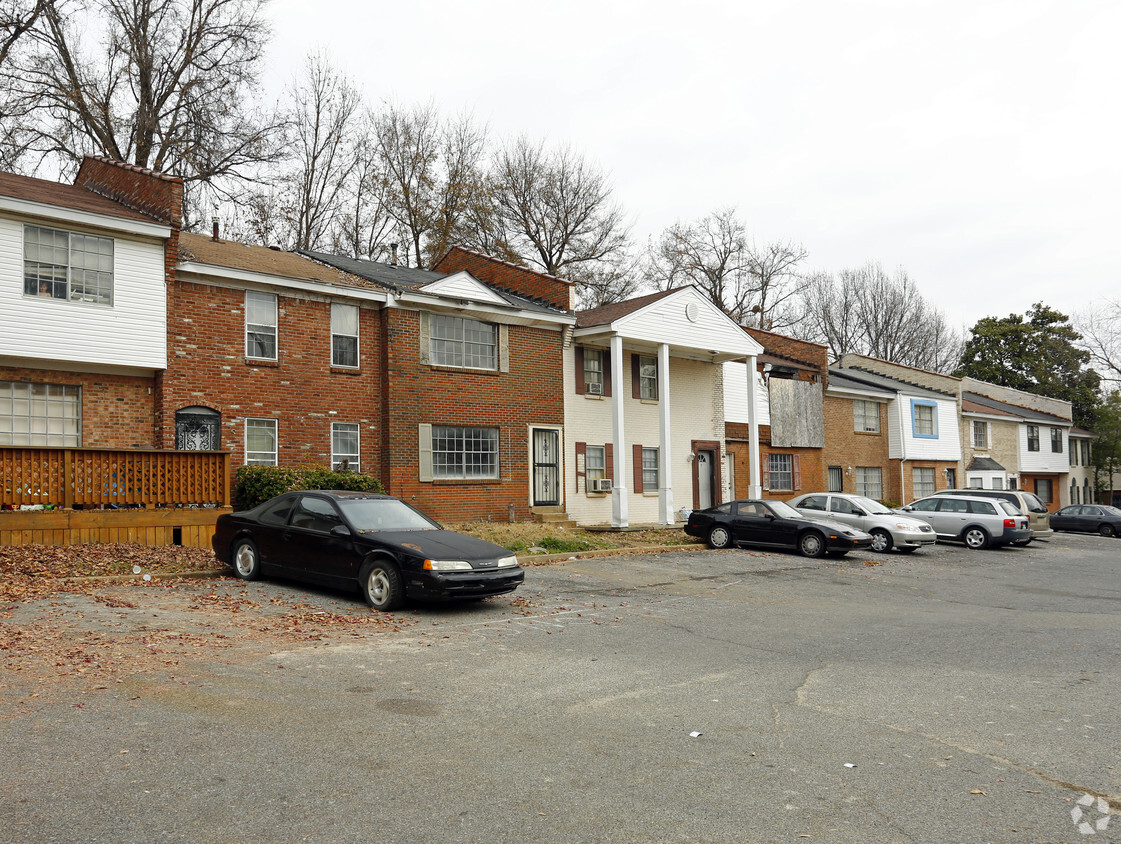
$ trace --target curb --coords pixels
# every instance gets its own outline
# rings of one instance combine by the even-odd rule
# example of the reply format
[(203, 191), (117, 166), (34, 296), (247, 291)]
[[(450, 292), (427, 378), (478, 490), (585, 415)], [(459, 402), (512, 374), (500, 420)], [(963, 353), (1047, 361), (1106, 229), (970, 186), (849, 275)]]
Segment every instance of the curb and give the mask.
[[(214, 570), (197, 570), (178, 573), (150, 573), (150, 581), (181, 579), (207, 579), (230, 575), (233, 570), (229, 568)], [(93, 576), (81, 576), (58, 578), (58, 582), (71, 583), (111, 583), (144, 582), (142, 574), (138, 575), (131, 574), (127, 575)]]

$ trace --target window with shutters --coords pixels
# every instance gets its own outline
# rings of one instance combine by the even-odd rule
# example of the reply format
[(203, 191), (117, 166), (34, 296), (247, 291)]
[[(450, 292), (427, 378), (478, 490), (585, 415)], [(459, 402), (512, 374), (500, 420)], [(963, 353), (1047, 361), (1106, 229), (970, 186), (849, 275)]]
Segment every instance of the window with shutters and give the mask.
[(769, 462), (769, 471), (770, 489), (774, 491), (794, 491), (793, 455), (787, 454), (769, 454), (768, 458)]
[(499, 474), (499, 429), (487, 427), (461, 427), (432, 425), (431, 430), (431, 449), (433, 477), (437, 479), (478, 479), (497, 478)]
[(585, 394), (592, 395), (604, 395), (604, 354), (602, 350), (585, 348), (583, 352), (583, 370), (585, 389)]
[(657, 358), (653, 356), (638, 355), (639, 397), (644, 400), (656, 401), (658, 397), (658, 377)]
[(642, 475), (643, 489), (649, 491), (656, 491), (659, 486), (659, 450), (656, 448), (642, 448), (641, 452), (642, 466)]
[(493, 370), (498, 370), (498, 325), (465, 318), (433, 314), (430, 324), (431, 361), (432, 365)]
[(605, 446), (597, 446), (587, 445), (585, 455), (585, 472), (587, 491), (591, 492), (595, 490), (598, 482), (606, 477), (606, 451)]
[(984, 449), (988, 447), (988, 426), (985, 421), (975, 420), (972, 423), (973, 439), (973, 448)]

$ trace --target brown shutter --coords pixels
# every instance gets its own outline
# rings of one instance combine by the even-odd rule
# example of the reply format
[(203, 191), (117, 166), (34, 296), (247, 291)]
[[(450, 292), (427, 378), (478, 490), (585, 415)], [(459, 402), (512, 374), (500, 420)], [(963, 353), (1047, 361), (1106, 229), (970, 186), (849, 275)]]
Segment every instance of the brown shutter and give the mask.
[(601, 357), (603, 372), (602, 371), (603, 387), (603, 395), (609, 397), (612, 395), (612, 381), (611, 354), (609, 350), (602, 351)]
[(631, 358), (632, 392), (632, 398), (637, 399), (641, 398), (640, 370), (639, 359), (639, 355), (632, 353)]
[(605, 449), (605, 477), (613, 481), (614, 482), (613, 443), (606, 443), (604, 447)]
[(801, 490), (800, 461), (800, 455), (796, 454), (792, 456), (793, 474), (793, 490)]
[(575, 478), (576, 492), (579, 493), (580, 489), (581, 478), (586, 478), (586, 442), (577, 442), (575, 445), (576, 458), (575, 467), (576, 467)]
[(575, 353), (575, 385), (577, 394), (582, 395), (586, 393), (586, 387), (584, 373), (584, 348), (580, 346), (576, 346), (574, 351)]
[(639, 444), (634, 444), (632, 448), (634, 491), (641, 494), (644, 490), (643, 485), (643, 474), (642, 457), (643, 447)]
[(761, 469), (762, 489), (769, 491), (770, 487), (769, 455), (761, 454), (760, 457)]

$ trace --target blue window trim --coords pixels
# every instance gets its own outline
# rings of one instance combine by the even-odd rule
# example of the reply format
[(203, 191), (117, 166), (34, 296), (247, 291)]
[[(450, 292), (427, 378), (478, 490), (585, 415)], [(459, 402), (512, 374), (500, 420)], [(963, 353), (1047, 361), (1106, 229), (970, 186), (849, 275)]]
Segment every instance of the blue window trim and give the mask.
[[(911, 399), (912, 436), (916, 438), (931, 439), (938, 439), (938, 406), (936, 401), (923, 400), (917, 399)], [(933, 434), (918, 434), (916, 429), (915, 418), (915, 408), (918, 406), (928, 406), (932, 408)]]

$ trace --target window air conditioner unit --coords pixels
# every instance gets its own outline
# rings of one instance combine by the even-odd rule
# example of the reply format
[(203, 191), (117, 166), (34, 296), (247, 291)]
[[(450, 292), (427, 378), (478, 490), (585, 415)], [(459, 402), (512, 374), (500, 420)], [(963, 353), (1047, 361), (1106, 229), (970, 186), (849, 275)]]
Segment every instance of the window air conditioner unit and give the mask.
[(592, 480), (593, 491), (606, 493), (612, 491), (613, 484), (612, 479), (606, 478)]
[(603, 395), (603, 386), (601, 382), (588, 382), (586, 385), (586, 394), (593, 395)]

